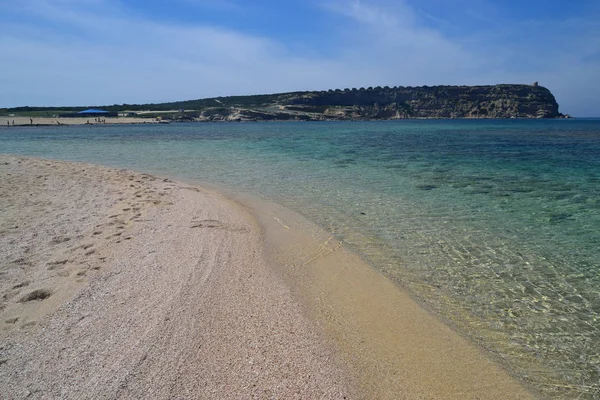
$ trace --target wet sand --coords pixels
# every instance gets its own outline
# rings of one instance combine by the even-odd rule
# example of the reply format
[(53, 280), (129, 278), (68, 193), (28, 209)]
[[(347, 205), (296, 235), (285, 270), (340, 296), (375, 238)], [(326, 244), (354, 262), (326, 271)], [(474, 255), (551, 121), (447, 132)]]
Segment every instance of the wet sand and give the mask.
[(275, 266), (275, 272), (281, 276), (305, 308), (307, 315), (321, 327), (341, 358), (361, 397), (369, 399), (531, 399), (536, 397), (523, 384), (506, 372), (482, 350), (427, 312), (406, 293), (384, 276), (367, 265), (361, 258), (346, 250), (341, 242), (293, 211), (275, 204), (268, 204), (240, 196), (237, 200), (250, 206), (254, 215), (264, 228), (267, 257)]
[(404, 293), (313, 224), (294, 213), (276, 205), (240, 197), (229, 200), (215, 192), (143, 174), (88, 165), (0, 155), (0, 264), (2, 305), (0, 309), (0, 392), (6, 398), (230, 398), (529, 399), (531, 395), (484, 353), (422, 309)]

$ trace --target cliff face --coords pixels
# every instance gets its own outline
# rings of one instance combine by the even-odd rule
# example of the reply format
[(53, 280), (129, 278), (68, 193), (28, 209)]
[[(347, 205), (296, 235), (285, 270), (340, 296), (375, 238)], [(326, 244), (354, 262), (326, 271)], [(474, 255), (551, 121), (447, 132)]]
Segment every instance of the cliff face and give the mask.
[(291, 111), (322, 112), (325, 116), (343, 118), (374, 119), (425, 118), (555, 118), (560, 116), (555, 98), (548, 89), (535, 85), (498, 85), (494, 86), (452, 86), (379, 88), (359, 90), (354, 89), (342, 91), (324, 92), (309, 92), (285, 99), (284, 108)]
[[(536, 84), (530, 85), (460, 86), (406, 87), (384, 87), (288, 93), (270, 95), (225, 97), (201, 100), (204, 105), (197, 116), (197, 120), (214, 121), (302, 120), (357, 120), (423, 118), (554, 118), (561, 117), (555, 98), (549, 90)], [(219, 106), (211, 108), (211, 102)]]

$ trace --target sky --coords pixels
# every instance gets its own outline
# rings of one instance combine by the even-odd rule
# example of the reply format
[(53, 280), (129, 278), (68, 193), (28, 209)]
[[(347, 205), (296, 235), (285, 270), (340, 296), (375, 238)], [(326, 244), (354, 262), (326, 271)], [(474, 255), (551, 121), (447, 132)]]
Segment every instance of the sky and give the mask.
[(553, 91), (562, 112), (577, 116), (600, 116), (600, 0), (286, 0), (0, 0), (0, 107), (127, 104), (175, 101), (221, 96), (376, 86), (467, 85), (537, 82)]

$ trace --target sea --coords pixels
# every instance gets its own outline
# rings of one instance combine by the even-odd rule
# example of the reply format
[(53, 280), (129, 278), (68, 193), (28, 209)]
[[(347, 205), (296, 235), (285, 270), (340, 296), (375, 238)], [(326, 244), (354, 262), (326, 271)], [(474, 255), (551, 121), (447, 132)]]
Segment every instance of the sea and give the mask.
[(0, 153), (85, 162), (152, 173), (202, 185), (209, 184), (280, 204), (305, 216), (343, 242), (345, 246), (413, 296), (422, 306), (478, 345), (513, 374), (530, 385), (544, 398), (600, 399), (600, 119), (577, 119), (573, 120), (416, 120), (353, 122), (213, 123), (21, 127), (0, 128)]

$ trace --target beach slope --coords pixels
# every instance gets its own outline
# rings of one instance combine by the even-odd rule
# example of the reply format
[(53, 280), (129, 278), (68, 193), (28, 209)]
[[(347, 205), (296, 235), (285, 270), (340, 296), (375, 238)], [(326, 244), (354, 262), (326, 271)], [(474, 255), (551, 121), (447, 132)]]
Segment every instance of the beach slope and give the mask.
[(318, 399), (532, 399), (529, 392), (473, 344), (425, 311), (398, 287), (345, 248), (344, 244), (301, 216), (281, 206), (231, 193), (229, 199), (216, 192), (149, 175), (83, 164), (0, 155), (0, 397), (11, 399), (31, 398), (98, 399), (243, 398)]
[(1, 398), (64, 398), (68, 399), (139, 398), (165, 399), (170, 398), (345, 398), (348, 385), (331, 352), (285, 286), (263, 260), (262, 237), (253, 218), (240, 207), (217, 194), (148, 175), (81, 164), (0, 155), (0, 248), (2, 283), (0, 370)]

